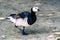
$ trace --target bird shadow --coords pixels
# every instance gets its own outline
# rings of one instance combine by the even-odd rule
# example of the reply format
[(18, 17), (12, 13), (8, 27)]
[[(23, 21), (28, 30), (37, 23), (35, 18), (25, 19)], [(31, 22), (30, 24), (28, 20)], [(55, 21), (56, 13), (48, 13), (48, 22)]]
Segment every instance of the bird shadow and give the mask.
[[(25, 29), (26, 35), (34, 34), (38, 34), (47, 33), (50, 32), (44, 29), (32, 29), (34, 30), (30, 29), (26, 29), (26, 31)], [(20, 31), (17, 33), (21, 33), (22, 30), (19, 28)]]

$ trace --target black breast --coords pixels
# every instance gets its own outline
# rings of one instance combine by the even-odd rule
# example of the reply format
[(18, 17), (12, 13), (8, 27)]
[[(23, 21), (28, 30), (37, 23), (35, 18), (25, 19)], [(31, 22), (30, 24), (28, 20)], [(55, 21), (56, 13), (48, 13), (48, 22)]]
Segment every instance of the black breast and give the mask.
[(36, 19), (36, 15), (29, 15), (28, 20), (28, 24), (30, 25), (34, 24), (37, 18)]

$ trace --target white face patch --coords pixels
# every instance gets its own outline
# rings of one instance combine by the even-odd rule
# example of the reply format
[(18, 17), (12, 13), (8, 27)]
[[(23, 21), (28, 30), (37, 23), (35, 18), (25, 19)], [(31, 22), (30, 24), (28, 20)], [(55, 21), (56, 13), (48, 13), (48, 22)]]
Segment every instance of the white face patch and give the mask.
[(39, 8), (38, 7), (34, 7), (31, 9), (35, 12), (37, 12)]

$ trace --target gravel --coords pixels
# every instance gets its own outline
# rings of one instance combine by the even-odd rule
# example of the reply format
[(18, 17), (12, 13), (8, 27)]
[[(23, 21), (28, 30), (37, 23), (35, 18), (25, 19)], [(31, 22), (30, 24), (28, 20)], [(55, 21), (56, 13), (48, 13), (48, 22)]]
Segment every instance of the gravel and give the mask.
[[(0, 0), (0, 17), (7, 17), (9, 14), (12, 14), (12, 13), (18, 13), (23, 11), (30, 11), (30, 8), (34, 6), (38, 6), (41, 10), (40, 12), (37, 12), (38, 15), (37, 15), (37, 20), (35, 24), (33, 24), (31, 27), (26, 28), (26, 30), (25, 30), (28, 33), (28, 35), (22, 35), (20, 30), (19, 30), (14, 27), (14, 24), (12, 23), (9, 20), (0, 20), (0, 40), (47, 40), (48, 35), (51, 34), (51, 33), (54, 29), (55, 31), (59, 31), (60, 27), (59, 26), (60, 26), (60, 4), (59, 3), (60, 3), (60, 1), (59, 0)], [(40, 14), (42, 14), (42, 16)], [(52, 14), (53, 14), (53, 15)], [(52, 16), (51, 15), (52, 15)]]

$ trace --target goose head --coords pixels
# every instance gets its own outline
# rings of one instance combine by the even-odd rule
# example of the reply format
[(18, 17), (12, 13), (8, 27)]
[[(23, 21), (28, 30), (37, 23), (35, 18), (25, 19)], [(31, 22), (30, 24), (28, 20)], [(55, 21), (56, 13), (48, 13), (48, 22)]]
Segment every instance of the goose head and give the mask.
[(40, 11), (39, 7), (32, 7), (32, 11), (35, 12)]

